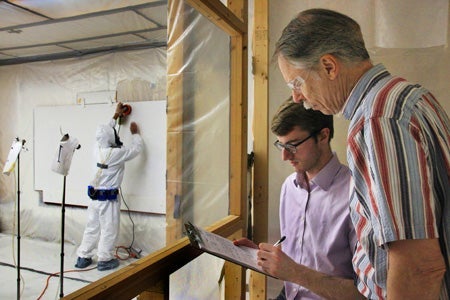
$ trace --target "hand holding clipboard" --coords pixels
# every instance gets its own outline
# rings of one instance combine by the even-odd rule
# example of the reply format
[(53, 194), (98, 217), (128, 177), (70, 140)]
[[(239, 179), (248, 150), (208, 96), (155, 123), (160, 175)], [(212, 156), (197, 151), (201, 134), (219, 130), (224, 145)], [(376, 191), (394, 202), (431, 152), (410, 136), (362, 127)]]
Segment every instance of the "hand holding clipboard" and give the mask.
[(249, 269), (256, 271), (268, 276), (273, 277), (273, 276), (263, 271), (261, 267), (257, 263), (257, 253), (258, 249), (242, 246), (235, 246), (232, 241), (213, 233), (204, 230), (188, 222), (185, 226), (191, 245), (203, 251), (218, 257), (242, 266)]

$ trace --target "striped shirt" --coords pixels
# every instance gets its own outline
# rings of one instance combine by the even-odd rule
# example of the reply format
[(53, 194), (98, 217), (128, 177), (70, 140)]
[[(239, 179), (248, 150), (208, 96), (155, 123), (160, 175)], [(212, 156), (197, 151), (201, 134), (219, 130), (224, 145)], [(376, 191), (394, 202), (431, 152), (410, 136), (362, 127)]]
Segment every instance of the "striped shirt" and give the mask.
[(351, 195), (351, 215), (359, 240), (353, 262), (358, 277), (357, 286), (361, 293), (370, 299), (386, 299), (387, 253), (384, 246), (389, 242), (407, 239), (428, 239), (439, 238), (441, 249), (444, 254), (447, 270), (444, 276), (440, 299), (449, 299), (450, 293), (450, 184), (450, 122), (447, 115), (431, 93), (422, 87), (393, 76), (380, 63), (364, 74), (352, 91), (344, 106), (343, 113), (344, 117), (350, 120), (348, 138), (347, 159), (355, 182)]

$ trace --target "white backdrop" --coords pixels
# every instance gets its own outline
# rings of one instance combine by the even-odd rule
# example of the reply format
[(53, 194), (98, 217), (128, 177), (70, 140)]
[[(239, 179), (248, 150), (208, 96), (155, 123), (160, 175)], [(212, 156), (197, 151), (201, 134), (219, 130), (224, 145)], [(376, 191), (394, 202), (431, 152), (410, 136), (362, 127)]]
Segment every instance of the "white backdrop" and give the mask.
[[(50, 168), (59, 147), (61, 132), (68, 133), (72, 137), (77, 138), (81, 148), (75, 151), (69, 173), (66, 177), (66, 187), (65, 204), (70, 205), (87, 206), (90, 200), (87, 195), (87, 187), (97, 171), (93, 150), (96, 145), (95, 140), (95, 132), (98, 124), (107, 124), (114, 113), (117, 104), (109, 103), (105, 104), (74, 105), (60, 106), (40, 106), (35, 108), (34, 115), (34, 190), (42, 190), (44, 202), (55, 203), (61, 203), (63, 192), (63, 176), (50, 170)], [(165, 100), (159, 101), (131, 102), (132, 111), (120, 128), (119, 135), (125, 146), (131, 144), (131, 134), (129, 130), (130, 121), (135, 121), (140, 129), (140, 134), (144, 141), (144, 151), (137, 157), (125, 163), (124, 179), (121, 186), (121, 192), (130, 210), (134, 211), (164, 214), (166, 210), (165, 172), (166, 168), (166, 133), (167, 129), (166, 104)]]

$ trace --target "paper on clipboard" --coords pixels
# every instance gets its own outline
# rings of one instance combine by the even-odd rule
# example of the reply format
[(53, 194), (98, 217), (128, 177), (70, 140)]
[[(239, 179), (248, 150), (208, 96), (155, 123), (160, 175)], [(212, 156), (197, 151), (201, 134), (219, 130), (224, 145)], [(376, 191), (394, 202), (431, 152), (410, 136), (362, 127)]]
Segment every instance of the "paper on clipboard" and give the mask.
[(203, 251), (218, 257), (237, 264), (249, 269), (256, 271), (268, 276), (273, 277), (273, 276), (263, 271), (261, 267), (257, 263), (257, 253), (258, 249), (242, 246), (237, 246), (233, 244), (233, 242), (216, 234), (203, 230), (190, 223), (186, 223), (185, 226), (191, 245)]

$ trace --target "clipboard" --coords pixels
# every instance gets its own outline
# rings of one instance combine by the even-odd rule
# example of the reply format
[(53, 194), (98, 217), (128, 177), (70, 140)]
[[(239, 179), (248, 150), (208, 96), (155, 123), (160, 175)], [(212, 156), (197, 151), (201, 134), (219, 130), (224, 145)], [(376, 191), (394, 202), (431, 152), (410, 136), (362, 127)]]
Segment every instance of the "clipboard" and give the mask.
[(233, 244), (233, 242), (221, 236), (204, 230), (189, 222), (185, 224), (186, 232), (192, 246), (217, 257), (221, 258), (244, 267), (258, 272), (276, 279), (275, 277), (263, 271), (261, 267), (257, 263), (257, 253), (258, 249), (242, 246), (237, 246)]

